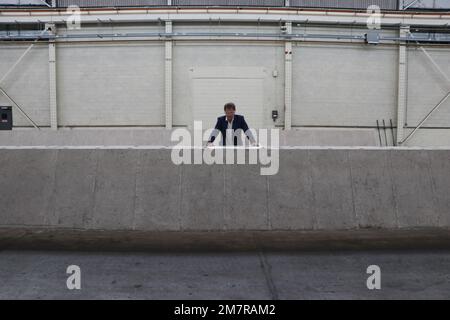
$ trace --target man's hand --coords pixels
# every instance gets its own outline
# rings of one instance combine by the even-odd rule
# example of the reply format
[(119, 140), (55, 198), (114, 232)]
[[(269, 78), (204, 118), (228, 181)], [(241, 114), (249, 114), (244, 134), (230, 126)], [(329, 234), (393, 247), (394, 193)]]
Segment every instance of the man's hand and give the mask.
[(206, 146), (210, 148), (214, 146), (213, 142), (208, 142)]

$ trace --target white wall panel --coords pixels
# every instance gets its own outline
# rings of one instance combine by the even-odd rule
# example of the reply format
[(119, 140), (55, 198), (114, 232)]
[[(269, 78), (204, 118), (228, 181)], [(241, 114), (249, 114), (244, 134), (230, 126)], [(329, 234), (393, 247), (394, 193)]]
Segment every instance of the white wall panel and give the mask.
[(223, 115), (223, 107), (226, 103), (231, 102), (235, 103), (238, 108), (237, 114), (241, 114), (245, 116), (248, 123), (251, 128), (260, 128), (264, 126), (263, 119), (263, 109), (262, 107), (265, 95), (264, 90), (264, 79), (266, 74), (262, 68), (227, 68), (203, 67), (194, 69), (192, 78), (193, 84), (193, 119), (196, 121), (201, 121), (204, 129), (214, 128), (217, 117)]
[[(416, 126), (429, 112), (450, 90), (450, 84), (440, 73), (433, 64), (419, 48), (408, 48), (408, 92), (407, 123), (409, 127)], [(450, 98), (423, 124), (423, 127), (450, 127)], [(440, 49), (426, 48), (426, 50), (442, 71), (450, 78), (450, 49)]]
[(130, 44), (70, 44), (58, 45), (57, 55), (59, 123), (66, 126), (127, 125), (164, 125), (164, 46), (160, 43)]
[(293, 49), (293, 91), (292, 124), (299, 126), (307, 125), (322, 126), (375, 126), (377, 118), (396, 121), (398, 53), (398, 48), (378, 46), (344, 45), (298, 44)]
[[(49, 98), (49, 78), (48, 55), (48, 45), (38, 45), (34, 46), (1, 85), (4, 89), (19, 105), (38, 126), (50, 126)], [(9, 70), (30, 45), (11, 45), (2, 43), (0, 46), (0, 79)], [(13, 120), (15, 126), (32, 126), (24, 116), (13, 107)], [(12, 104), (0, 92), (0, 105), (6, 105), (11, 106)]]
[[(284, 74), (283, 45), (274, 43), (266, 44), (246, 44), (235, 42), (210, 42), (204, 43), (196, 42), (174, 42), (174, 58), (173, 62), (174, 72), (174, 125), (190, 125), (193, 120), (193, 98), (192, 71), (206, 67), (237, 68), (242, 70), (241, 76), (245, 75), (245, 68), (264, 68), (265, 72), (263, 83), (264, 96), (259, 107), (261, 111), (262, 120), (253, 119), (247, 116), (249, 123), (257, 123), (261, 120), (261, 125), (271, 128), (274, 124), (271, 118), (271, 110), (275, 109), (279, 111), (280, 117), (275, 124), (278, 125), (283, 123), (283, 106), (284, 102), (283, 91)], [(223, 103), (214, 107), (217, 109), (215, 118), (223, 113)], [(237, 113), (243, 113), (239, 104), (237, 104)], [(255, 95), (253, 99), (260, 102), (261, 97)], [(232, 101), (233, 96), (230, 91), (228, 101)], [(204, 94), (208, 96), (209, 92), (205, 89)], [(275, 71), (277, 76), (273, 77)], [(220, 77), (220, 73), (216, 76)]]

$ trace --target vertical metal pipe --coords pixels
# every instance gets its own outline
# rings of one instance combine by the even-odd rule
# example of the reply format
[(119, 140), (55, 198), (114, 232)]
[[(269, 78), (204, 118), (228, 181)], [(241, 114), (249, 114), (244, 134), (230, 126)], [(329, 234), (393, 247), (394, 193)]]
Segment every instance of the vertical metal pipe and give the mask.
[[(399, 46), (398, 70), (398, 74), (397, 105), (397, 131), (396, 144), (399, 145), (404, 137), (404, 131), (406, 115), (407, 105), (407, 90), (408, 86), (407, 79), (407, 71), (408, 67), (407, 54), (407, 49), (406, 44), (402, 43)], [(404, 26), (400, 28), (400, 37), (406, 37), (409, 32), (409, 26)]]
[(380, 131), (379, 120), (376, 120), (377, 125), (377, 129), (379, 137), (379, 143), (381, 147), (382, 145), (381, 135)]
[[(167, 129), (171, 129), (173, 125), (172, 105), (173, 101), (172, 96), (172, 67), (173, 47), (173, 43), (171, 39), (167, 39), (165, 42), (165, 126)], [(168, 34), (172, 33), (172, 21), (165, 21), (165, 32)]]
[[(51, 129), (56, 130), (58, 129), (57, 108), (57, 91), (56, 68), (56, 45), (54, 40), (50, 40), (48, 45), (49, 47), (49, 57), (48, 61), (49, 65), (49, 92), (50, 114), (50, 121)], [(53, 24), (47, 24), (46, 29), (50, 31), (52, 34), (56, 34), (56, 26)]]
[[(293, 57), (292, 50), (292, 43), (289, 38), (285, 43), (285, 86), (285, 130), (290, 130), (292, 125), (292, 61)], [(285, 22), (286, 34), (292, 34), (292, 22)]]
[(393, 146), (396, 146), (394, 131), (393, 122), (391, 118), (390, 120), (390, 124), (391, 130), (392, 140)]

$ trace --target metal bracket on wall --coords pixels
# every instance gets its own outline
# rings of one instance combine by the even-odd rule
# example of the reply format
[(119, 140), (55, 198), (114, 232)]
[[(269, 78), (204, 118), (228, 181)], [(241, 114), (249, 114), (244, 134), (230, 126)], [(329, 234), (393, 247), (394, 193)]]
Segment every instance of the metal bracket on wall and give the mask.
[(403, 0), (403, 1), (402, 5), (401, 10), (405, 10), (409, 9), (409, 8), (417, 3), (419, 3), (422, 1), (418, 0), (411, 0), (411, 2), (409, 4), (405, 5), (405, 0)]
[[(48, 3), (48, 2), (44, 0), (40, 0), (40, 2), (41, 2), (47, 6), (50, 7), (52, 7), (52, 5)], [(56, 0), (53, 0), (53, 2), (56, 2)]]

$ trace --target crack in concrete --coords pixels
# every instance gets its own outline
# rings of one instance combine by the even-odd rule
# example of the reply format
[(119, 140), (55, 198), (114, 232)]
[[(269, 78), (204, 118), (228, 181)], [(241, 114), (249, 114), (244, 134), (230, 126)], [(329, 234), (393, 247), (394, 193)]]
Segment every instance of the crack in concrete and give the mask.
[(263, 251), (264, 250), (260, 250), (258, 255), (260, 261), (260, 265), (263, 271), (272, 300), (279, 300), (279, 297), (277, 289), (273, 281), (272, 275), (271, 272), (272, 268), (267, 259)]

